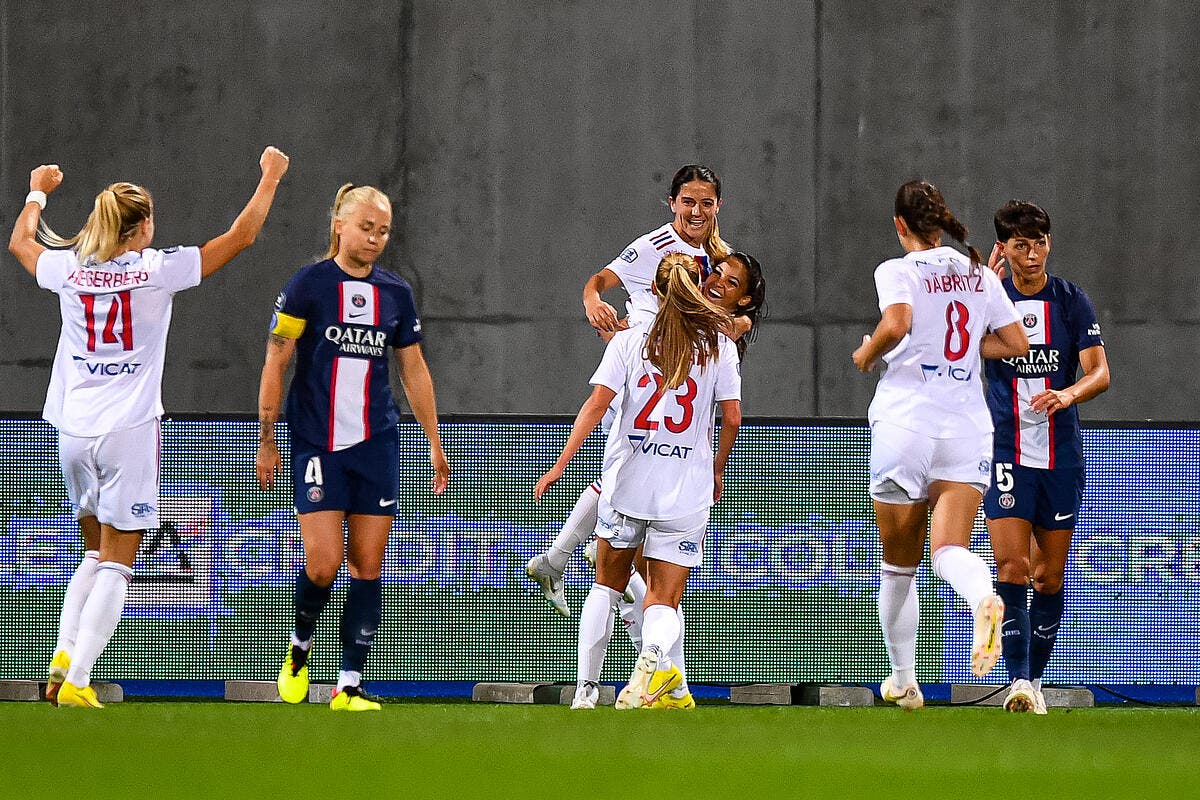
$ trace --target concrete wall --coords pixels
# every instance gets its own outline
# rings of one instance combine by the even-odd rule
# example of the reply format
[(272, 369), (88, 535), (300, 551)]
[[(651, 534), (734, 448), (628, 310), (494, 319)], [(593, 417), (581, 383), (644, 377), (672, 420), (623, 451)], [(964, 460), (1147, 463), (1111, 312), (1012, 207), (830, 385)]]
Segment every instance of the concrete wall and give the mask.
[[(289, 274), (324, 251), (332, 196), (342, 181), (377, 184), (395, 201), (396, 235), (383, 261), (414, 283), (427, 334), (426, 347), (444, 412), (573, 413), (602, 348), (582, 317), (581, 284), (634, 238), (670, 218), (663, 201), (671, 175), (683, 162), (704, 161), (723, 177), (726, 203), (719, 220), (726, 239), (760, 257), (768, 273), (771, 314), (744, 368), (748, 415), (864, 416), (875, 381), (854, 371), (848, 354), (877, 318), (871, 270), (898, 250), (889, 221), (896, 186), (917, 175), (935, 181), (986, 252), (993, 209), (1013, 195), (1048, 207), (1056, 224), (1051, 269), (1085, 286), (1100, 312), (1113, 371), (1113, 388), (1085, 411), (1092, 419), (1200, 419), (1192, 377), (1199, 369), (1200, 282), (1186, 255), (1192, 219), (1200, 218), (1200, 163), (1191, 140), (1200, 118), (1196, 51), (1200, 11), (1168, 2), (986, 4), (775, 2), (417, 2), (338, 6), (304, 0), (250, 3), (98, 3), (59, 19), (62, 6), (35, 0), (0, 0), (0, 198), (0, 230), (9, 231), (33, 165), (55, 160), (68, 174), (46, 216), (61, 232), (75, 232), (102, 185), (119, 178), (145, 183), (156, 195), (159, 243), (198, 243), (224, 230), (253, 188), (261, 146), (276, 143), (294, 158), (261, 241), (219, 274), (178, 298), (163, 391), (168, 412), (253, 412), (270, 304)], [(41, 404), (58, 329), (57, 304), (4, 252), (0, 269), (0, 410), (37, 411)]]

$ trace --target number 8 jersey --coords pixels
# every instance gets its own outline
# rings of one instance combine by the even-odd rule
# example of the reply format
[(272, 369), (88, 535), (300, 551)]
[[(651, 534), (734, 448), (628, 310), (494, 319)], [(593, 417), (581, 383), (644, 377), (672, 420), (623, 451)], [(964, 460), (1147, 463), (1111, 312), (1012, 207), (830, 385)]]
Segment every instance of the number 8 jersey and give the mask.
[(73, 250), (45, 250), (37, 261), (36, 276), (39, 286), (59, 294), (61, 331), (42, 416), (57, 429), (72, 436), (93, 437), (139, 425), (162, 415), (161, 384), (174, 293), (198, 285), (201, 279), (200, 253), (197, 247), (176, 247), (163, 250), (128, 251), (107, 262), (79, 261)]
[(881, 263), (874, 273), (881, 311), (894, 304), (908, 304), (912, 309), (911, 330), (883, 359), (886, 364), (868, 413), (869, 422), (884, 421), (936, 438), (967, 438), (992, 432), (992, 421), (982, 393), (979, 347), (984, 333), (1018, 322), (1020, 317), (995, 274), (982, 265), (972, 265), (966, 256), (946, 246), (915, 252)]
[(602, 361), (589, 382), (608, 387), (617, 393), (618, 413), (606, 443), (602, 481), (602, 499), (622, 514), (641, 520), (667, 520), (680, 518), (711, 507), (714, 483), (712, 446), (715, 403), (724, 400), (740, 400), (741, 382), (736, 346), (724, 336), (719, 337), (719, 355), (702, 369), (694, 363), (685, 384), (659, 395), (663, 377), (642, 355), (648, 328), (640, 326), (617, 333), (607, 346)]

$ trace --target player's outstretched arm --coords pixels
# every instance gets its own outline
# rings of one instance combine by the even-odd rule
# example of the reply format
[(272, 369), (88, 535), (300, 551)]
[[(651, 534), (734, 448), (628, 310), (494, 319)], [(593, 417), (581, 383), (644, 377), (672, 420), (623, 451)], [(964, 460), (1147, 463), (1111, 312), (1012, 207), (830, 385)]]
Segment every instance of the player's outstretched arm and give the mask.
[(434, 388), (431, 375), (419, 344), (413, 344), (395, 351), (403, 388), (408, 402), (430, 445), (430, 460), (434, 470), (432, 489), (434, 493), (440, 495), (447, 489), (450, 473), (450, 468), (440, 440)]
[(254, 243), (265, 221), (274, 199), (279, 182), (289, 167), (289, 158), (281, 151), (269, 145), (260, 158), (261, 177), (257, 188), (245, 207), (232, 224), (228, 231), (202, 245), (200, 249), (202, 278), (206, 278), (221, 268), (239, 253)]
[(589, 435), (601, 421), (608, 406), (616, 396), (615, 392), (607, 386), (595, 385), (591, 394), (584, 403), (577, 415), (567, 442), (553, 467), (538, 480), (533, 491), (535, 501), (539, 501), (548, 489), (561, 478), (567, 465)]
[(57, 164), (39, 166), (31, 171), (29, 184), (30, 192), (22, 210), (15, 221), (9, 244), (9, 250), (18, 260), (30, 275), (36, 276), (36, 267), (39, 256), (47, 249), (36, 239), (39, 220), (45, 201), (44, 195), (50, 195), (63, 181), (63, 174)]

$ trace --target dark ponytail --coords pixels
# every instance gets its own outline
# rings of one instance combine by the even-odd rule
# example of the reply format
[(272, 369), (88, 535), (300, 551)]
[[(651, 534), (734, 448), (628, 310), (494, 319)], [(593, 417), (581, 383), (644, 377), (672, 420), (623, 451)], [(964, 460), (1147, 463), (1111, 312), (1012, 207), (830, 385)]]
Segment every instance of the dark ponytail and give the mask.
[(973, 264), (980, 264), (983, 260), (980, 253), (967, 239), (968, 231), (948, 207), (940, 191), (932, 183), (922, 180), (915, 180), (902, 185), (897, 193), (895, 203), (895, 216), (903, 219), (911, 232), (926, 243), (932, 246), (943, 231), (962, 244)]

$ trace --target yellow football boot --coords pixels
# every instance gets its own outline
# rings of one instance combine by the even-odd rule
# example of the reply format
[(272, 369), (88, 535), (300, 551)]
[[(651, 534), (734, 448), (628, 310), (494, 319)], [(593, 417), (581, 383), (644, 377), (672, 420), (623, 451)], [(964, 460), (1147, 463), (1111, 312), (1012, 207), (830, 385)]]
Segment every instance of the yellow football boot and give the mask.
[(378, 698), (365, 692), (360, 686), (348, 686), (333, 695), (330, 701), (330, 709), (334, 711), (380, 711), (382, 706)]
[(60, 685), (57, 695), (57, 706), (65, 707), (93, 708), (98, 709), (105, 707), (98, 699), (94, 689), (90, 685), (82, 688), (75, 686), (67, 680)]
[(307, 699), (309, 688), (309, 678), (307, 666), (309, 651), (294, 645), (289, 645), (277, 679), (277, 687), (280, 698), (287, 703), (296, 704), (303, 702)]
[(55, 652), (48, 669), (48, 677), (45, 692), (45, 697), (53, 705), (58, 706), (57, 696), (64, 681), (70, 665), (70, 657), (66, 651), (60, 650)]

